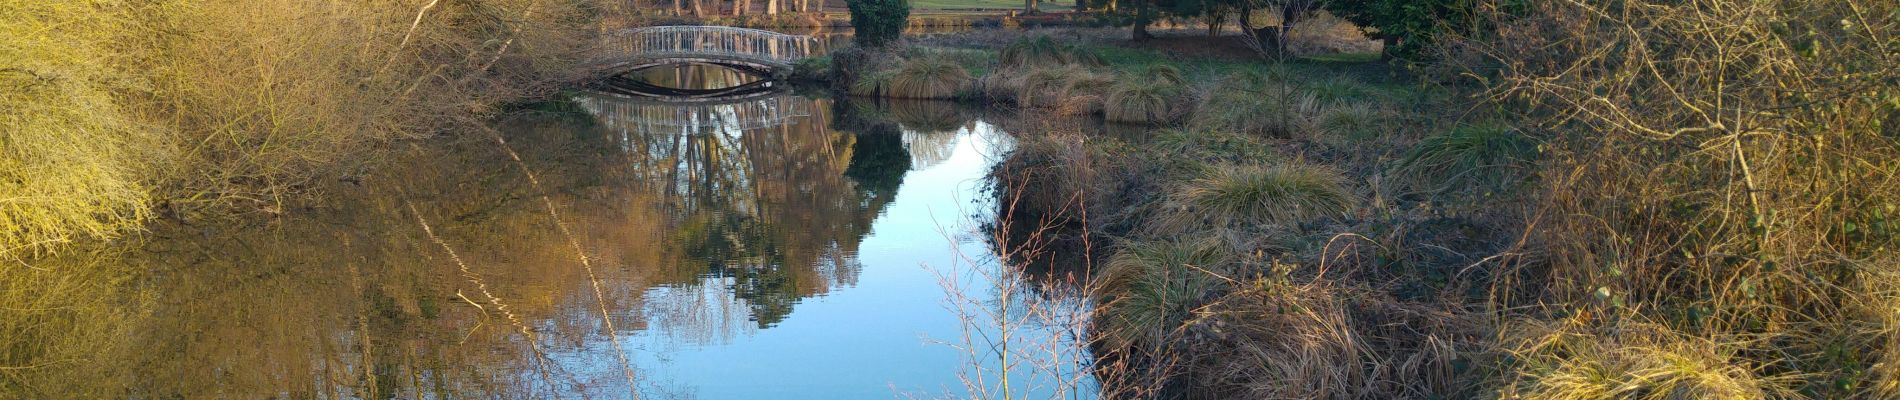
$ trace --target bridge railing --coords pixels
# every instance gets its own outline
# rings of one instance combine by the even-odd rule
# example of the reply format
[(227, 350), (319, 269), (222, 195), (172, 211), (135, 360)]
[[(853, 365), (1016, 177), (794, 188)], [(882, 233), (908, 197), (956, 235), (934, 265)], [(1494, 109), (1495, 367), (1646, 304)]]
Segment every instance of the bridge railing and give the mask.
[(703, 57), (732, 58), (787, 65), (812, 54), (814, 38), (755, 29), (718, 26), (657, 26), (630, 29), (608, 36), (604, 45), (608, 58), (624, 60), (675, 57)]

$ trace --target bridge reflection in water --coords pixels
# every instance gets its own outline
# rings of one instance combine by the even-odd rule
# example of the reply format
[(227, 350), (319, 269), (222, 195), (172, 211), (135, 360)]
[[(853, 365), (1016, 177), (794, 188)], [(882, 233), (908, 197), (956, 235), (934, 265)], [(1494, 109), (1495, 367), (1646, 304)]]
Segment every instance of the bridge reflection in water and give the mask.
[(776, 127), (788, 128), (803, 119), (811, 118), (817, 101), (805, 97), (768, 94), (701, 102), (675, 102), (649, 101), (633, 98), (616, 98), (601, 96), (584, 97), (576, 101), (585, 109), (598, 117), (603, 124), (624, 136), (637, 132), (648, 134), (690, 134), (711, 131), (742, 131)]

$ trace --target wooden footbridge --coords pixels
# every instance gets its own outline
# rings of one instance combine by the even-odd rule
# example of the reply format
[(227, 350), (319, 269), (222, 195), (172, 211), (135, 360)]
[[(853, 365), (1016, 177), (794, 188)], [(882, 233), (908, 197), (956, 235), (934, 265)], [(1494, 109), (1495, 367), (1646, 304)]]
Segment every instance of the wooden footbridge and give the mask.
[(611, 75), (657, 66), (687, 63), (714, 64), (772, 77), (783, 77), (790, 72), (794, 63), (813, 54), (815, 39), (809, 36), (788, 34), (764, 30), (721, 26), (653, 26), (625, 30), (607, 35), (595, 63), (601, 71)]

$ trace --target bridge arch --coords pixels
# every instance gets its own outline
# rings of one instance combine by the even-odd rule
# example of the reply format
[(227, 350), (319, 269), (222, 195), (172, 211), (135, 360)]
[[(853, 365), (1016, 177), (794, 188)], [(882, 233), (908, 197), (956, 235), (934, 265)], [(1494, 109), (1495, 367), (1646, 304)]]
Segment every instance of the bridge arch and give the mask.
[(660, 65), (694, 63), (728, 66), (750, 72), (765, 71), (770, 73), (772, 78), (781, 78), (790, 72), (795, 62), (813, 54), (815, 39), (809, 36), (789, 34), (757, 29), (719, 26), (684, 25), (644, 27), (624, 30), (607, 35), (596, 63), (603, 72), (613, 75)]

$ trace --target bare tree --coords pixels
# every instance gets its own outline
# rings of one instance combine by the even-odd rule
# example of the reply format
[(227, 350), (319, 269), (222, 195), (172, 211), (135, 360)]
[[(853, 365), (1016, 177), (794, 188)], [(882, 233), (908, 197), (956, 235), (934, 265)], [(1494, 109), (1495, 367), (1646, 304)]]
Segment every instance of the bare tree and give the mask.
[[(1267, 57), (1278, 59), (1286, 57), (1286, 34), (1299, 22), (1316, 10), (1323, 4), (1321, 0), (1238, 0), (1240, 28), (1249, 34), (1244, 37), (1248, 44)], [(1265, 11), (1276, 17), (1277, 21), (1254, 21), (1255, 10)], [(1257, 24), (1268, 24), (1263, 26)]]

